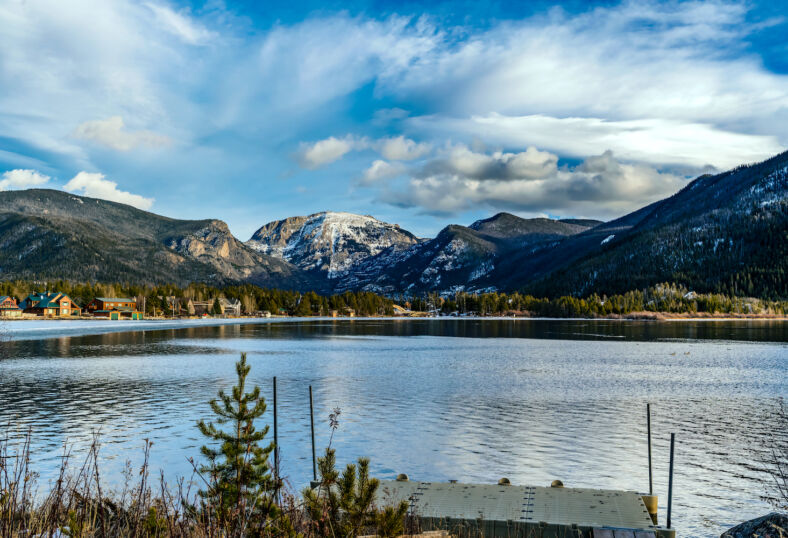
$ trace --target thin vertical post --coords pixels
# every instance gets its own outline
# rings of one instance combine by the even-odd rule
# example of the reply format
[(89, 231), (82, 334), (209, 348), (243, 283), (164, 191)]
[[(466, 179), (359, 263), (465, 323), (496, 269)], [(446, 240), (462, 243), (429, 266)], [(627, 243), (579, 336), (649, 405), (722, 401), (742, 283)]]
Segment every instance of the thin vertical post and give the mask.
[(667, 512), (667, 528), (670, 529), (671, 527), (672, 503), (673, 485), (674, 456), (674, 448), (675, 434), (671, 432), (670, 445), (670, 452), (669, 475), (668, 501)]
[(651, 420), (650, 403), (647, 403), (647, 431), (648, 453), (648, 464), (649, 486), (649, 495), (653, 495), (653, 482), (652, 459), (652, 449), (651, 426)]
[(273, 416), (274, 438), (274, 462), (275, 476), (278, 482), (279, 474), (279, 456), (278, 433), (277, 410), (277, 379), (275, 375), (273, 378)]
[(311, 436), (312, 457), (313, 469), (313, 480), (317, 481), (316, 455), (315, 440), (314, 422), (313, 401), (313, 394), (312, 387), (310, 384), (309, 389), (309, 398), (310, 414)]

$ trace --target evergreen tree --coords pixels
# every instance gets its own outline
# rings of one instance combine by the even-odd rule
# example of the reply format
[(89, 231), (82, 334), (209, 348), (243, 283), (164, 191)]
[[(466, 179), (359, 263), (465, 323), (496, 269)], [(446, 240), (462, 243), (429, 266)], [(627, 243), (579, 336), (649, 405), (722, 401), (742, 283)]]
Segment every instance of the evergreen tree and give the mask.
[(257, 431), (254, 424), (255, 419), (262, 417), (266, 410), (266, 401), (260, 394), (260, 386), (255, 386), (251, 392), (246, 392), (246, 381), (250, 368), (246, 361), (246, 354), (242, 352), (240, 361), (236, 363), (237, 381), (230, 396), (220, 389), (217, 398), (210, 402), (217, 424), (229, 426), (225, 432), (212, 422), (199, 421), (198, 426), (201, 433), (220, 447), (202, 446), (201, 451), (209, 463), (201, 467), (200, 472), (210, 477), (208, 489), (199, 491), (204, 509), (209, 511), (222, 528), (229, 529), (228, 535), (244, 534), (252, 527), (263, 528), (280, 513), (273, 500), (277, 484), (271, 473), (271, 467), (268, 460), (274, 448), (273, 442), (265, 446), (261, 445), (269, 430), (269, 425)]
[(211, 311), (212, 316), (213, 315), (221, 315), (222, 313), (221, 305), (218, 296), (214, 301)]
[(402, 502), (389, 512), (381, 513), (377, 511), (374, 504), (375, 496), (380, 484), (378, 480), (369, 476), (369, 459), (359, 458), (358, 465), (348, 464), (341, 476), (336, 469), (335, 449), (328, 447), (324, 457), (317, 459), (321, 478), (318, 489), (306, 489), (303, 494), (307, 513), (315, 526), (314, 530), (320, 536), (358, 536), (363, 534), (366, 529), (380, 525), (385, 528), (389, 536), (402, 528), (402, 521), (408, 509), (407, 502)]

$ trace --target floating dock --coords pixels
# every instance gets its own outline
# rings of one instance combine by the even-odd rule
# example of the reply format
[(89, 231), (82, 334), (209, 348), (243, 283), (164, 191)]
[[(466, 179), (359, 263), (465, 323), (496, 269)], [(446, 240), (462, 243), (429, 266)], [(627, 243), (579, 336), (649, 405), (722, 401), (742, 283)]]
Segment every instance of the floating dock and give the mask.
[(624, 491), (576, 488), (422, 482), (403, 480), (381, 480), (376, 500), (380, 506), (405, 501), (410, 504), (412, 513), (418, 520), (423, 531), (446, 529), (453, 535), (492, 538), (674, 538), (676, 531), (655, 525), (640, 493)]

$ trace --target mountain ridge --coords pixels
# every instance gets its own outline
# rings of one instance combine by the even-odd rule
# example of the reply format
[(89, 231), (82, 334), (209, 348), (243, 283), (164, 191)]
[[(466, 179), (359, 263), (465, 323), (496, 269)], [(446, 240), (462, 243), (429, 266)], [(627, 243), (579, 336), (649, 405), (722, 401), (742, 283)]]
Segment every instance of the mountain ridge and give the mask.
[(303, 291), (336, 292), (361, 289), (389, 295), (516, 290), (546, 296), (615, 293), (669, 281), (707, 292), (712, 291), (775, 298), (788, 297), (785, 274), (788, 268), (788, 151), (759, 163), (696, 178), (675, 194), (608, 222), (585, 219), (525, 219), (504, 211), (466, 226), (451, 223), (432, 238), (420, 238), (398, 226), (367, 215), (327, 211), (272, 221), (260, 227), (245, 244), (234, 237), (225, 222), (217, 219), (178, 220), (121, 204), (47, 189), (0, 192), (0, 275), (4, 278), (54, 278), (186, 283), (196, 280), (218, 284), (244, 282)]
[(227, 224), (218, 219), (182, 220), (162, 216), (119, 203), (46, 189), (32, 189), (23, 191), (0, 191), (0, 270), (4, 278), (65, 278), (86, 280), (125, 279), (133, 281), (187, 283), (194, 281), (225, 283), (247, 281), (263, 285), (284, 286), (289, 283), (307, 286), (312, 284), (309, 278), (285, 262), (251, 251), (232, 235)]
[(360, 215), (344, 212), (324, 211), (305, 216), (300, 216), (269, 222), (256, 231), (246, 245), (260, 252), (274, 256), (292, 263), (307, 272), (322, 273), (330, 280), (346, 275), (361, 259), (375, 255), (391, 246), (399, 250), (420, 242), (416, 236), (394, 224), (386, 223), (368, 215)]

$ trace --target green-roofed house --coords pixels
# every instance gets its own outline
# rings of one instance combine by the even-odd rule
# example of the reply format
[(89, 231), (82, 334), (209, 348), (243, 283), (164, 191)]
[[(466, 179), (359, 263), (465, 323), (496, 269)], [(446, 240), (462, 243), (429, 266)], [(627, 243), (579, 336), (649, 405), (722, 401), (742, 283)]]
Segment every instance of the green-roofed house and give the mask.
[(75, 302), (66, 294), (57, 292), (46, 292), (44, 293), (34, 293), (25, 298), (18, 306), (26, 313), (33, 314), (45, 317), (54, 317), (65, 318), (79, 316), (81, 311), (79, 305)]
[(97, 297), (87, 305), (86, 310), (95, 317), (104, 317), (112, 320), (127, 319), (138, 320), (144, 317), (142, 312), (138, 310), (136, 300), (129, 298), (115, 298)]

